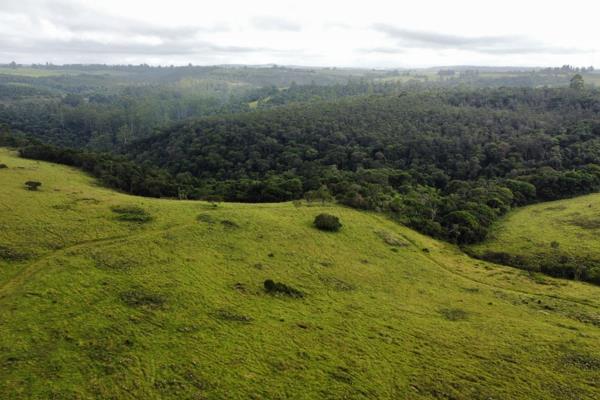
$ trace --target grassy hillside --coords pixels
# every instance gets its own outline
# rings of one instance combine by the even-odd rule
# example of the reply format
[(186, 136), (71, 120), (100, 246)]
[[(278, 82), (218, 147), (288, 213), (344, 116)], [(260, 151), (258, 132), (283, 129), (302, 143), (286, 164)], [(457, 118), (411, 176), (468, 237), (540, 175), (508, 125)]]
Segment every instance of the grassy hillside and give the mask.
[(557, 274), (586, 273), (593, 278), (589, 280), (600, 284), (600, 243), (597, 238), (600, 231), (600, 193), (563, 200), (538, 204), (518, 209), (510, 213), (493, 227), (488, 240), (470, 248), (478, 255), (503, 255), (509, 259), (509, 263), (520, 264), (531, 269), (555, 268)]
[[(0, 150), (0, 161), (9, 167), (0, 171), (0, 398), (6, 399), (253, 399), (430, 399), (595, 399), (600, 395), (600, 287), (548, 278), (544, 286), (523, 271), (471, 260), (454, 247), (425, 237), (380, 216), (332, 205), (280, 204), (243, 205), (149, 199), (127, 196), (97, 186), (91, 178), (67, 167), (17, 158), (7, 150)], [(344, 226), (339, 233), (321, 232), (312, 227), (313, 217), (323, 211), (339, 216)], [(303, 291), (303, 299), (267, 294), (262, 285), (269, 278)], [(24, 182), (32, 179), (43, 183), (39, 191), (25, 191)]]

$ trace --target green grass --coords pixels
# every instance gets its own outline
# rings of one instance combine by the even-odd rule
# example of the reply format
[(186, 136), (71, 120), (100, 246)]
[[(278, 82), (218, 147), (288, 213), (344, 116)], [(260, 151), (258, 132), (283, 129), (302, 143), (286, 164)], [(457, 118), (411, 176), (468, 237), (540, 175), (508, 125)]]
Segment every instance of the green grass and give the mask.
[(483, 254), (488, 251), (497, 252), (503, 252), (521, 257), (531, 264), (545, 260), (558, 260), (562, 259), (575, 260), (580, 263), (591, 265), (600, 265), (600, 243), (598, 239), (600, 234), (600, 193), (575, 198), (538, 204), (518, 209), (510, 213), (493, 227), (489, 239), (480, 244), (470, 247), (476, 254)]
[(4, 67), (0, 67), (0, 74), (5, 75), (23, 76), (30, 77), (37, 77), (56, 76), (65, 74), (65, 71), (53, 70), (47, 70), (35, 68), (20, 67), (16, 68)]
[(0, 67), (0, 75), (19, 76), (34, 78), (63, 76), (84, 74), (89, 75), (103, 75), (120, 76), (125, 75), (123, 72), (100, 68), (96, 70), (84, 69), (80, 70), (74, 69), (54, 69), (34, 68), (21, 66), (16, 68), (4, 67)]
[[(548, 278), (552, 285), (541, 285), (522, 271), (470, 259), (454, 247), (426, 237), (377, 215), (331, 205), (259, 204), (225, 204), (140, 198), (117, 193), (96, 185), (93, 179), (67, 167), (17, 158), (7, 150), (0, 150), (0, 161), (9, 167), (0, 171), (0, 243), (8, 254), (22, 255), (0, 257), (0, 399), (426, 399), (596, 399), (600, 394), (600, 287)], [(340, 217), (343, 227), (338, 233), (320, 232), (311, 223), (322, 211)], [(264, 283), (268, 278), (302, 292), (302, 298), (264, 291)], [(120, 219), (114, 208), (152, 217), (142, 222)], [(29, 179), (44, 183), (38, 192), (27, 191), (22, 184)]]

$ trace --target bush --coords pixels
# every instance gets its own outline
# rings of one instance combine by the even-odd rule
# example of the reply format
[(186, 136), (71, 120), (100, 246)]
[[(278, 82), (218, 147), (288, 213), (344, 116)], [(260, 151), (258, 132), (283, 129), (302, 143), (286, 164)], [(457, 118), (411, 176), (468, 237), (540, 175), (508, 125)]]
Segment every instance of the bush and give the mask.
[(474, 216), (472, 212), (464, 210), (452, 211), (444, 217), (444, 224), (447, 228), (449, 238), (454, 242), (461, 244), (474, 243), (483, 239), (487, 233), (484, 227), (480, 225), (478, 219)]
[(505, 265), (514, 266), (513, 260), (513, 256), (509, 253), (505, 252), (486, 251), (478, 258), (480, 258), (486, 261), (498, 264)]
[(334, 232), (339, 230), (342, 226), (342, 225), (338, 217), (330, 214), (322, 213), (315, 217), (314, 224), (318, 229), (326, 231), (330, 231)]
[(275, 282), (270, 279), (264, 280), (264, 287), (266, 292), (270, 294), (282, 294), (287, 296), (296, 298), (300, 298), (304, 297), (304, 293), (299, 290), (285, 284), (279, 282)]
[(25, 181), (25, 185), (27, 189), (27, 190), (36, 191), (42, 184), (41, 182), (35, 181), (27, 181), (26, 183)]
[(0, 169), (5, 169), (9, 167), (5, 164), (3, 163), (2, 163), (0, 163)]
[(0, 245), (0, 260), (11, 261), (21, 261), (26, 260), (32, 256), (30, 255), (6, 246)]
[(150, 214), (143, 209), (137, 206), (113, 206), (111, 209), (113, 212), (118, 214), (117, 219), (121, 221), (142, 223), (149, 222), (152, 218)]

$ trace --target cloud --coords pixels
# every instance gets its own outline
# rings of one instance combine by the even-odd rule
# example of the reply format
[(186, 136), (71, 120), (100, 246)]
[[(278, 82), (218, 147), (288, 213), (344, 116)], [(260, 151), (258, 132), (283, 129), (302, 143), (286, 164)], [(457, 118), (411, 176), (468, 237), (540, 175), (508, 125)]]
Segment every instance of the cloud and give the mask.
[(215, 56), (270, 51), (270, 49), (256, 46), (244, 46), (221, 44), (217, 41), (207, 39), (211, 34), (229, 31), (227, 24), (168, 26), (116, 15), (111, 15), (68, 1), (37, 2), (30, 0), (23, 0), (19, 5), (0, 3), (0, 53), (13, 56), (21, 54), (30, 58), (33, 54), (48, 56), (75, 55), (79, 58), (86, 55), (95, 60), (105, 55), (124, 55), (132, 57), (143, 56), (182, 56), (200, 54), (204, 56)]
[[(208, 7), (202, 2), (190, 0), (171, 0), (164, 2), (141, 0), (0, 0), (0, 62), (35, 63), (49, 61), (56, 63), (147, 62), (152, 64), (193, 63), (243, 63), (295, 65), (393, 67), (461, 64), (508, 65), (561, 65), (565, 63), (587, 65), (600, 62), (600, 48), (594, 40), (600, 30), (593, 22), (592, 13), (583, 14), (577, 21), (564, 19), (563, 11), (557, 10), (556, 15), (541, 17), (532, 23), (524, 11), (536, 9), (519, 0), (506, 0), (524, 8), (520, 18), (512, 18), (510, 24), (500, 23), (513, 14), (509, 6), (494, 11), (499, 15), (490, 16), (488, 6), (473, 7), (468, 0), (457, 0), (446, 7), (445, 16), (428, 13), (437, 0), (425, 0), (408, 4), (394, 4), (381, 0), (373, 0), (368, 4), (335, 0), (325, 2), (314, 0), (318, 7), (290, 0), (260, 0), (256, 2), (244, 2), (240, 0), (221, 0)], [(437, 28), (431, 31), (410, 29), (410, 24), (426, 21)], [(458, 26), (469, 34), (460, 35), (454, 29)]]
[(404, 53), (406, 50), (402, 48), (394, 47), (374, 47), (372, 48), (363, 48), (358, 50), (359, 52), (370, 53), (395, 54), (397, 54)]
[(258, 16), (251, 19), (251, 23), (255, 28), (263, 30), (284, 31), (292, 31), (296, 32), (301, 30), (301, 25), (289, 20), (282, 18), (278, 17), (264, 16)]
[(171, 40), (183, 39), (201, 33), (227, 32), (230, 28), (224, 23), (205, 25), (187, 25), (183, 26), (163, 25), (117, 15), (110, 15), (69, 1), (59, 0), (37, 3), (30, 0), (21, 0), (19, 7), (9, 4), (0, 4), (0, 15), (10, 18), (27, 17), (33, 25), (50, 24), (75, 35), (105, 33), (159, 37)]
[(522, 36), (464, 36), (424, 31), (412, 30), (400, 28), (385, 24), (375, 24), (371, 27), (376, 31), (383, 33), (396, 41), (399, 51), (403, 47), (415, 48), (446, 49), (463, 50), (491, 54), (506, 55), (515, 54), (566, 54), (585, 53), (587, 50), (580, 49), (549, 46)]
[(15, 43), (7, 40), (0, 39), (0, 48), (6, 53), (22, 51), (34, 53), (52, 53), (57, 52), (64, 53), (87, 54), (114, 54), (141, 55), (185, 55), (209, 52), (217, 55), (222, 54), (228, 54), (260, 52), (274, 52), (277, 50), (258, 47), (232, 46), (226, 46), (204, 41), (193, 41), (181, 43), (174, 43), (170, 42), (158, 44), (140, 43), (102, 43), (94, 40), (76, 39), (65, 41), (41, 40), (24, 45)]

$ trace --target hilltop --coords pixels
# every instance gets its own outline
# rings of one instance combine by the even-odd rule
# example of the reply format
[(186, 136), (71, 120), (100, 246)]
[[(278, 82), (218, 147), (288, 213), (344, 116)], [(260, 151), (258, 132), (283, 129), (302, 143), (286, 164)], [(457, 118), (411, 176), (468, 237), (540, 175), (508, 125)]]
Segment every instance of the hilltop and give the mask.
[[(354, 210), (329, 203), (244, 204), (140, 198), (99, 187), (93, 179), (69, 167), (18, 158), (11, 151), (1, 150), (0, 195), (0, 397), (7, 399), (56, 398), (182, 399), (217, 398), (487, 399), (491, 398), (548, 399), (594, 399), (600, 392), (597, 376), (600, 371), (600, 287), (548, 278), (543, 286), (527, 272), (471, 259), (454, 246), (431, 239), (375, 213)], [(322, 211), (339, 216), (344, 227), (337, 233), (316, 231), (311, 222)], [(302, 299), (267, 293), (262, 285), (268, 278), (304, 293)], [(25, 180), (41, 181), (39, 191), (25, 190)]]

